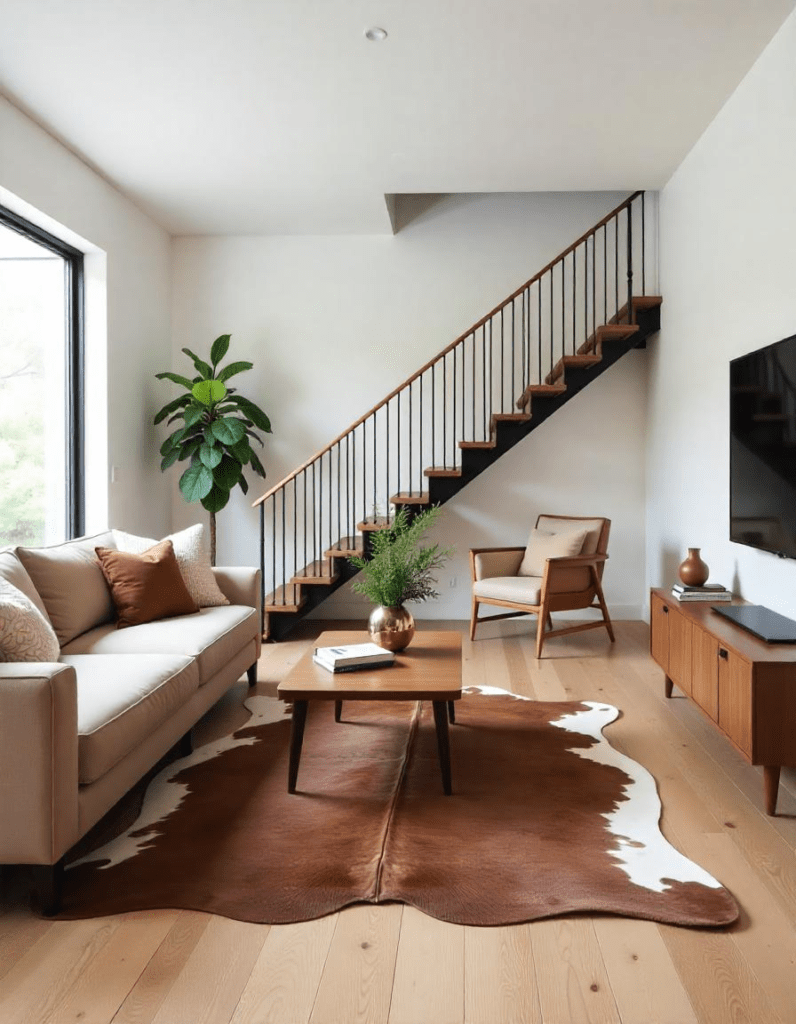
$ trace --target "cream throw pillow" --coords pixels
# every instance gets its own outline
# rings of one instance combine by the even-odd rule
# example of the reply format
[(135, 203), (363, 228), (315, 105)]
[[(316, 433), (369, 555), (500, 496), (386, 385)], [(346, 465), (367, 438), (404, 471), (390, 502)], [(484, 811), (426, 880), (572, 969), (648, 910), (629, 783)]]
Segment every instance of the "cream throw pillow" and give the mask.
[(54, 630), (31, 600), (16, 587), (0, 578), (0, 662), (58, 662), (60, 654), (60, 646)]
[(534, 528), (531, 533), (524, 557), (518, 572), (519, 576), (542, 577), (544, 573), (545, 563), (548, 558), (567, 557), (580, 555), (588, 530), (569, 531), (562, 533), (551, 533)]
[[(172, 541), (175, 557), (189, 593), (199, 608), (230, 604), (229, 600), (224, 596), (217, 584), (210, 561), (209, 547), (205, 541), (205, 529), (203, 524), (197, 524), (163, 539)], [(113, 536), (117, 549), (123, 552), (141, 555), (159, 541), (128, 534), (114, 529)]]

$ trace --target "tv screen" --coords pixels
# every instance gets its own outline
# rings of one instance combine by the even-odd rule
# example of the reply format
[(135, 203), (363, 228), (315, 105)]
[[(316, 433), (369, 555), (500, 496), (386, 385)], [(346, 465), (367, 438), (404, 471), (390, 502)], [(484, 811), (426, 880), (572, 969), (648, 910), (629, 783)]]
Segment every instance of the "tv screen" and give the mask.
[(796, 558), (796, 335), (732, 360), (730, 364), (730, 540), (786, 557)]

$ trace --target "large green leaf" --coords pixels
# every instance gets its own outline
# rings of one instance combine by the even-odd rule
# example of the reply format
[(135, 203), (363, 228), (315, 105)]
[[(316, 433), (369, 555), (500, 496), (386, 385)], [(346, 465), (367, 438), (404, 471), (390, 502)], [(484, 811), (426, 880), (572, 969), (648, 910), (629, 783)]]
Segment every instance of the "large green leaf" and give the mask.
[(190, 357), (194, 363), (196, 370), (201, 374), (204, 379), (208, 379), (213, 377), (213, 372), (209, 364), (203, 360), (185, 346), (181, 350)]
[(248, 483), (242, 474), (238, 482), (238, 486), (240, 487), (244, 494), (244, 495), (248, 493), (249, 487)]
[(213, 447), (205, 443), (199, 448), (199, 457), (202, 463), (210, 469), (214, 469), (222, 461), (223, 453), (219, 447)]
[(253, 402), (241, 396), (236, 395), (230, 398), (230, 401), (238, 406), (244, 415), (250, 419), (257, 428), (269, 433), (271, 432), (271, 425), (270, 420), (266, 413), (257, 405)]
[(230, 492), (214, 485), (209, 494), (201, 500), (201, 504), (207, 511), (215, 513), (219, 512), (225, 507), (229, 500)]
[[(205, 412), (205, 409), (198, 405), (194, 405), (185, 410), (184, 417), (185, 425), (190, 427), (197, 423), (201, 419)], [(199, 385), (195, 385), (197, 388)]]
[(162, 444), (160, 448), (160, 454), (163, 456), (167, 455), (171, 450), (178, 447), (186, 432), (186, 428), (182, 427), (172, 433)]
[(155, 374), (156, 379), (167, 379), (184, 387), (190, 391), (193, 385), (192, 382), (185, 377), (169, 371), (166, 371)]
[(215, 421), (211, 425), (212, 432), (218, 441), (230, 446), (240, 441), (245, 436), (245, 427), (239, 420), (229, 417), (225, 417)]
[(189, 404), (191, 400), (191, 395), (183, 394), (165, 405), (156, 415), (153, 422), (157, 425), (177, 410)]
[(214, 369), (224, 357), (228, 350), (231, 336), (227, 334), (218, 337), (212, 344), (210, 356)]
[(209, 406), (213, 403), (220, 401), (224, 398), (227, 392), (225, 385), (221, 380), (201, 380), (193, 386), (192, 391), (193, 397), (205, 406)]
[(244, 465), (250, 460), (252, 452), (248, 440), (244, 437), (242, 440), (233, 445), (228, 446), (228, 450), (235, 458), (240, 463)]
[(165, 455), (161, 461), (161, 471), (164, 471), (176, 462), (178, 459), (180, 452), (179, 448), (174, 448)]
[(234, 488), (238, 483), (241, 478), (242, 470), (241, 464), (236, 460), (229, 456), (225, 455), (220, 463), (213, 471), (213, 480), (214, 484), (228, 491)]
[(252, 467), (262, 478), (266, 478), (266, 472), (261, 462), (253, 450), (251, 453), (251, 463)]
[(229, 364), (216, 375), (218, 380), (226, 381), (231, 377), (241, 372), (252, 369), (253, 363), (246, 361), (238, 361)]
[(212, 424), (208, 424), (204, 429), (203, 433), (204, 439), (207, 445), (211, 447), (215, 445), (217, 440), (215, 436), (212, 431)]
[(179, 482), (179, 486), (184, 498), (189, 503), (199, 501), (207, 496), (213, 487), (213, 473), (199, 461), (196, 461), (184, 472)]
[(199, 449), (202, 443), (201, 439), (194, 439), (182, 442), (179, 457), (179, 461), (184, 461), (195, 454)]

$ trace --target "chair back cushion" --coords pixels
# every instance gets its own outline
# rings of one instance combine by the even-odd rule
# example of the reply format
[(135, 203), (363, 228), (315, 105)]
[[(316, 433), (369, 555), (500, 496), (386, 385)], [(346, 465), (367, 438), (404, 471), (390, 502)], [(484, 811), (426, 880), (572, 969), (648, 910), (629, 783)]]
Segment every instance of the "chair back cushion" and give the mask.
[(559, 533), (583, 529), (587, 531), (587, 536), (584, 542), (581, 554), (607, 553), (608, 535), (611, 521), (604, 518), (579, 518), (559, 517), (548, 515), (539, 515), (535, 528), (548, 532)]
[(537, 528), (532, 530), (518, 574), (525, 577), (543, 577), (546, 560), (550, 558), (567, 557), (579, 555), (587, 538), (588, 531), (584, 529), (570, 529), (560, 532), (550, 532)]

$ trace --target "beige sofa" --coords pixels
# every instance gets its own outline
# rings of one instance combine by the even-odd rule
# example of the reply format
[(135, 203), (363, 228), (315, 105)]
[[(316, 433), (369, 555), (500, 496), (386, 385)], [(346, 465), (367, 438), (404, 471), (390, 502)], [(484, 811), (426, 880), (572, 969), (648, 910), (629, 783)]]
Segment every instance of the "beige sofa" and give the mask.
[(47, 616), (57, 635), (61, 650), (58, 662), (0, 662), (0, 864), (34, 865), (35, 889), (44, 912), (57, 911), (61, 875), (66, 853), (177, 741), (190, 742), (190, 728), (245, 672), (253, 686), (261, 643), (260, 570), (244, 568), (213, 568), (216, 583), (230, 603), (201, 609), (191, 614), (116, 630), (112, 598), (94, 553), (96, 547), (115, 548), (113, 533), (109, 532), (47, 548), (0, 550), (0, 577), (19, 589)]

